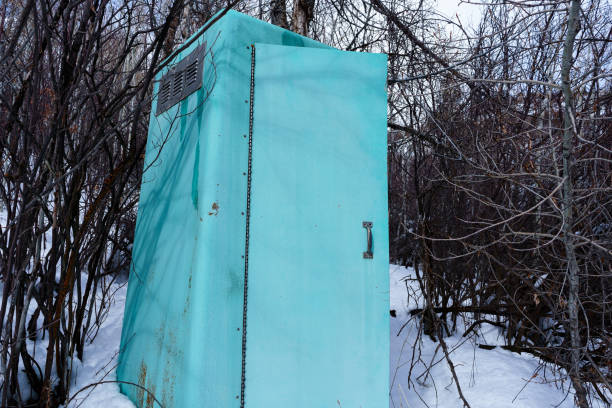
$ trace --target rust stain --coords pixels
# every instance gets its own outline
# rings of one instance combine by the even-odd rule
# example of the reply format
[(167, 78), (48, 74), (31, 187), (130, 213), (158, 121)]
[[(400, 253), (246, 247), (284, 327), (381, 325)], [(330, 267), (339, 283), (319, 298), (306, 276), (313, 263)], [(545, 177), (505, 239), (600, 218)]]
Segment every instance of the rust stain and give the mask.
[(176, 342), (177, 343), (175, 334), (171, 331), (168, 334), (167, 338), (166, 351), (168, 355), (169, 356), (175, 358), (178, 356), (178, 350), (176, 346)]
[(148, 390), (147, 391), (146, 408), (153, 408), (155, 399), (154, 400), (155, 389), (156, 389), (155, 385), (150, 385)]
[(208, 212), (208, 215), (218, 215), (219, 205), (217, 202), (213, 202), (212, 207), (211, 206), (212, 210), (211, 212)]
[(187, 313), (190, 307), (190, 299), (192, 283), (192, 271), (190, 268), (190, 272), (188, 282), (188, 289), (183, 312), (184, 317)]
[(139, 387), (137, 391), (137, 395), (138, 407), (141, 408), (143, 407), (144, 390), (146, 382), (147, 367), (143, 360), (139, 371), (138, 380)]
[(163, 400), (164, 406), (170, 407), (174, 405), (174, 386), (175, 378), (173, 372), (171, 361), (167, 359), (164, 371), (163, 386), (164, 390), (163, 391), (164, 397), (163, 395)]
[(155, 339), (157, 343), (158, 349), (158, 353), (162, 353), (165, 336), (165, 323), (163, 320), (160, 327), (156, 330), (155, 335)]

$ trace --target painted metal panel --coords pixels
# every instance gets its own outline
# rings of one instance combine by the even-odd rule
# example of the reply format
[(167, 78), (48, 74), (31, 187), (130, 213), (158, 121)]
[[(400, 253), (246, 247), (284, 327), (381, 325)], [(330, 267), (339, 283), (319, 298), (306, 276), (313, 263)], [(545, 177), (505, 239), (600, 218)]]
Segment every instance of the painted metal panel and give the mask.
[[(155, 115), (159, 83), (155, 87), (155, 97), (149, 124), (149, 133), (142, 184), (117, 374), (121, 390), (139, 407), (157, 407), (152, 397), (140, 387), (150, 390), (165, 407), (239, 407), (241, 387), (245, 230), (248, 146), (251, 43), (256, 41), (312, 47), (326, 46), (236, 12), (230, 11), (192, 45), (175, 58), (171, 65), (177, 64), (198, 46), (207, 42), (202, 87), (161, 114)], [(157, 76), (158, 80), (171, 66)]]
[[(256, 44), (255, 62), (253, 135), (246, 359), (246, 408), (293, 407), (388, 407), (389, 318), (386, 102), (386, 55)], [(367, 259), (367, 232), (363, 221), (372, 222), (373, 259)]]
[[(244, 221), (239, 214), (244, 211), (246, 182), (242, 176), (247, 158), (247, 143), (242, 136), (248, 129), (248, 108), (241, 109), (249, 86), (224, 73), (234, 70), (236, 45), (232, 36), (220, 34), (230, 29), (225, 20), (176, 58), (177, 62), (204, 41), (211, 45), (205, 58), (203, 84), (200, 89), (158, 116), (151, 115), (144, 173), (142, 184), (118, 371), (118, 380), (136, 383), (150, 390), (165, 407), (210, 406), (238, 406), (236, 396), (240, 393), (242, 308), (243, 284)], [(121, 383), (121, 390), (139, 407), (154, 406), (152, 398), (140, 388)], [(228, 122), (227, 106), (236, 106), (232, 120)], [(247, 67), (242, 75), (248, 75)]]

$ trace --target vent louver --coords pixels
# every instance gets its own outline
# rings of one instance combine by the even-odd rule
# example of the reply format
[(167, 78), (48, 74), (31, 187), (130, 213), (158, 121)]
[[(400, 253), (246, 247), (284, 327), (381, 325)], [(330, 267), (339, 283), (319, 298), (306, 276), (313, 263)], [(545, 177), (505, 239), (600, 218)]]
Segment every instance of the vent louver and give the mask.
[(179, 72), (175, 72), (174, 76), (173, 85), (172, 98), (180, 100), (182, 95), (183, 89), (183, 82), (184, 72), (182, 71), (177, 71)]
[(158, 105), (166, 105), (169, 101), (171, 95), (170, 90), (171, 92), (171, 82), (168, 77), (166, 80), (162, 80), (159, 93), (158, 100)]
[(157, 104), (156, 115), (161, 114), (200, 88), (202, 84), (203, 62), (206, 46), (206, 42), (195, 49), (195, 50), (172, 67), (162, 76), (157, 97)]
[(188, 65), (185, 71), (184, 79), (186, 88), (187, 87), (189, 87), (193, 85), (197, 78), (199, 60), (196, 60), (189, 65)]

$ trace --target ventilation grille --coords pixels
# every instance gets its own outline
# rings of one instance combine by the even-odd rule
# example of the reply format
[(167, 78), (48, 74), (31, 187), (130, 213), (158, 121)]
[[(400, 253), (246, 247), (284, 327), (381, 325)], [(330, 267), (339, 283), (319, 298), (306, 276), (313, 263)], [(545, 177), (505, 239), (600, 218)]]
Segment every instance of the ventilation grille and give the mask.
[(157, 97), (157, 104), (156, 115), (161, 114), (182, 100), (186, 98), (202, 86), (203, 62), (206, 46), (206, 42), (195, 49), (195, 50), (172, 67), (162, 76)]
[(168, 77), (166, 80), (162, 80), (159, 93), (158, 101), (158, 105), (165, 105), (169, 102), (171, 95), (171, 82)]
[(179, 71), (174, 74), (173, 85), (172, 97), (175, 99), (177, 98), (181, 99), (181, 98), (183, 91), (183, 81), (184, 73), (183, 71)]
[(196, 81), (198, 77), (198, 70), (199, 60), (196, 60), (186, 67), (185, 73), (184, 77), (185, 85), (188, 88), (192, 86)]

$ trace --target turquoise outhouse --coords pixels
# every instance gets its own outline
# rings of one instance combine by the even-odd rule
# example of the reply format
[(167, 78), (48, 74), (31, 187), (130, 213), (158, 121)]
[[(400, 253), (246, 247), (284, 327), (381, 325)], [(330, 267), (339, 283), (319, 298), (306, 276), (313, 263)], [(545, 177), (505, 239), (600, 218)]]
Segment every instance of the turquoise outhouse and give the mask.
[(157, 77), (154, 94), (117, 374), (121, 389), (138, 407), (149, 407), (272, 408), (388, 408), (389, 321), (386, 102), (386, 55), (344, 52), (230, 10), (173, 59)]

